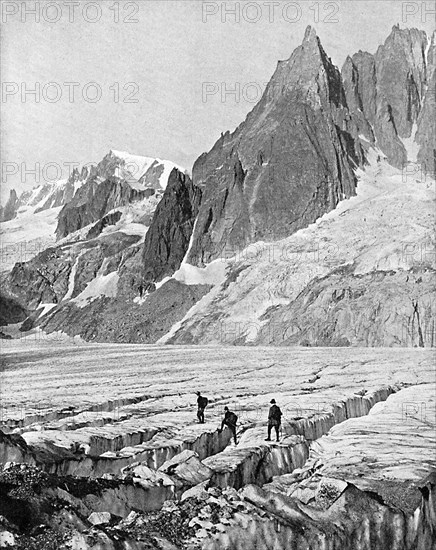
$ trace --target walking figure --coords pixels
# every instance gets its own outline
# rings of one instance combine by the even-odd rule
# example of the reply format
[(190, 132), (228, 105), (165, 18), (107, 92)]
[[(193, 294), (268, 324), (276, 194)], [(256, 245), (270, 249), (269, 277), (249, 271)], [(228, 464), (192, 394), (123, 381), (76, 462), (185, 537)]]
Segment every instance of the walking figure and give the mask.
[(237, 445), (237, 441), (236, 428), (238, 418), (236, 414), (234, 412), (230, 411), (228, 407), (226, 405), (224, 408), (225, 413), (224, 418), (222, 421), (221, 428), (218, 430), (220, 434), (224, 428), (224, 426), (226, 426), (231, 430), (234, 439), (235, 445)]
[(282, 413), (280, 409), (276, 404), (275, 398), (270, 401), (271, 405), (268, 417), (268, 436), (266, 441), (271, 441), (271, 433), (273, 426), (276, 433), (276, 441), (279, 442), (279, 434), (280, 430)]
[(200, 424), (205, 422), (204, 417), (204, 411), (206, 407), (208, 404), (208, 399), (203, 396), (202, 397), (200, 392), (197, 392), (197, 406), (198, 404), (197, 416)]

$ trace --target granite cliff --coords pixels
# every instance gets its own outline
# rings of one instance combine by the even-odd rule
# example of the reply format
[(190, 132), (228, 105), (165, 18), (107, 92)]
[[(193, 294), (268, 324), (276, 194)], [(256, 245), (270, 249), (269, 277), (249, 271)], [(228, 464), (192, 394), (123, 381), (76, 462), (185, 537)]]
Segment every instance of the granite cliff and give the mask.
[(434, 53), (434, 34), (430, 43), (425, 32), (414, 29), (400, 29), (398, 25), (393, 27), (392, 31), (384, 44), (379, 47), (375, 55), (360, 51), (347, 59), (342, 70), (342, 74), (348, 105), (359, 128), (359, 132), (383, 151), (392, 165), (403, 170), (408, 161), (406, 149), (402, 140), (415, 137), (419, 150), (418, 157), (424, 170), (430, 173), (434, 171), (434, 153), (429, 155), (429, 149), (434, 149), (434, 127), (432, 140), (430, 116), (434, 106), (434, 72), (435, 68)]
[(321, 215), (333, 209), (341, 199), (354, 195), (356, 182), (353, 169), (363, 162), (363, 151), (357, 139), (357, 128), (349, 113), (340, 73), (327, 56), (314, 30), (308, 26), (303, 42), (288, 60), (280, 62), (259, 103), (233, 134), (225, 133), (208, 154), (201, 155), (193, 167), (193, 182), (203, 190), (203, 198), (188, 259), (193, 265), (203, 265), (233, 250), (241, 250), (250, 243), (262, 240), (274, 241), (289, 235), (313, 222)]

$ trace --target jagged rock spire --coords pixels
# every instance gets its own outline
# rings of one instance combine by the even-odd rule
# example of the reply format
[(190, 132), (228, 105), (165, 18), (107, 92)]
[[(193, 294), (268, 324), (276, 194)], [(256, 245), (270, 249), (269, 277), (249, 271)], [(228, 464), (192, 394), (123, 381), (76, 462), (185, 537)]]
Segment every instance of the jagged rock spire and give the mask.
[[(240, 249), (254, 241), (263, 239), (274, 240), (288, 235), (314, 221), (319, 216), (335, 207), (340, 197), (348, 197), (355, 193), (355, 179), (352, 168), (358, 162), (348, 121), (345, 97), (340, 74), (324, 51), (314, 28), (308, 26), (303, 40), (288, 59), (280, 62), (261, 100), (234, 133), (218, 141), (209, 153), (201, 156), (194, 166), (193, 174), (194, 184), (203, 188), (203, 197), (193, 238), (189, 261), (200, 265), (217, 257), (227, 249)], [(235, 174), (241, 174), (237, 181), (235, 186)]]
[(303, 42), (307, 42), (312, 40), (316, 40), (317, 38), (317, 34), (315, 29), (309, 25), (308, 25), (305, 31)]

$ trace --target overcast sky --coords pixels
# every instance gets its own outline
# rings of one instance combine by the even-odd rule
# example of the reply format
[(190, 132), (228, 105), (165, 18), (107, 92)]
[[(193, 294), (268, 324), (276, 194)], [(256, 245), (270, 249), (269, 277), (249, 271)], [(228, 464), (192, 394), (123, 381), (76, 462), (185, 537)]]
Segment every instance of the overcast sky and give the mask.
[[(2, 199), (12, 185), (20, 191), (35, 185), (35, 176), (24, 172), (37, 168), (40, 178), (68, 177), (68, 163), (98, 162), (110, 148), (128, 151), (135, 154), (169, 159), (189, 169), (200, 154), (210, 148), (223, 131), (234, 129), (252, 108), (275, 69), (278, 60), (288, 58), (302, 40), (307, 24), (314, 26), (328, 55), (341, 68), (347, 54), (363, 49), (372, 52), (385, 40), (394, 24), (420, 28), (432, 33), (435, 16), (422, 11), (422, 2), (349, 0), (341, 1), (222, 2), (143, 0), (132, 2), (102, 0), (98, 2), (76, 1), (77, 7), (63, 0), (47, 2), (26, 1), (28, 11), (36, 7), (38, 23), (32, 13), (25, 13), (20, 2), (6, 1), (2, 2), (1, 62), (2, 66)], [(39, 85), (40, 97), (27, 93)], [(18, 174), (6, 175), (6, 171), (14, 172), (16, 163)], [(434, 8), (434, 2), (427, 2), (428, 9)]]

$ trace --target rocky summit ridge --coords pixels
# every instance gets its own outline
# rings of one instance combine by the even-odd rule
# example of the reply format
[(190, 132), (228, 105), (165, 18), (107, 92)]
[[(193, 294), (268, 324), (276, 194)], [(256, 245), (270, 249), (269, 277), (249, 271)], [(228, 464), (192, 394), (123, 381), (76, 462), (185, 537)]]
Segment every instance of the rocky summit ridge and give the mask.
[[(302, 42), (287, 60), (280, 61), (260, 101), (233, 133), (224, 132), (209, 152), (203, 153), (193, 165), (192, 177), (174, 165), (113, 151), (87, 174), (72, 174), (77, 181), (85, 180), (64, 203), (57, 219), (57, 242), (28, 261), (17, 263), (5, 281), (6, 296), (32, 312), (24, 328), (40, 325), (46, 331), (62, 331), (96, 341), (137, 342), (222, 342), (223, 326), (226, 343), (259, 343), (293, 345), (434, 345), (434, 315), (430, 299), (435, 264), (431, 249), (435, 141), (434, 124), (435, 39), (422, 31), (395, 27), (375, 54), (360, 51), (348, 56), (341, 71), (331, 62), (312, 26), (307, 28)], [(309, 255), (318, 250), (315, 260), (296, 262), (295, 253)], [(280, 257), (269, 257), (275, 242), (283, 249)], [(139, 167), (134, 175), (128, 167), (132, 162)], [(262, 250), (262, 261), (249, 249)], [(286, 329), (270, 331), (279, 321)], [(402, 211), (401, 220), (392, 221)]]

